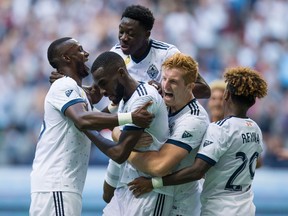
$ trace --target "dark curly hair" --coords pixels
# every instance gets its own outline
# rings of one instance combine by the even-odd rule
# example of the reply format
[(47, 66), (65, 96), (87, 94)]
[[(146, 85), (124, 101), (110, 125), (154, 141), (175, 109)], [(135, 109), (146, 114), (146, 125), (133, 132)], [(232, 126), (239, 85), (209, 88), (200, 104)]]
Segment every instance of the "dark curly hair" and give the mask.
[(106, 51), (106, 52), (101, 53), (94, 61), (91, 68), (91, 73), (93, 73), (98, 69), (101, 67), (105, 70), (108, 69), (120, 67), (125, 67), (125, 63), (122, 57), (118, 54), (114, 52), (110, 51)]
[(151, 11), (147, 8), (143, 6), (139, 5), (131, 5), (126, 8), (122, 14), (121, 19), (124, 17), (139, 21), (140, 25), (141, 25), (147, 30), (152, 30), (154, 23), (155, 19)]
[(225, 81), (226, 83), (227, 81), (227, 87), (230, 92), (232, 95), (232, 99), (236, 100), (249, 106), (252, 106), (255, 102), (256, 98), (262, 98), (267, 95), (267, 85), (266, 81), (262, 78), (258, 72), (248, 67), (234, 67), (236, 68), (231, 68), (227, 69), (224, 75)]

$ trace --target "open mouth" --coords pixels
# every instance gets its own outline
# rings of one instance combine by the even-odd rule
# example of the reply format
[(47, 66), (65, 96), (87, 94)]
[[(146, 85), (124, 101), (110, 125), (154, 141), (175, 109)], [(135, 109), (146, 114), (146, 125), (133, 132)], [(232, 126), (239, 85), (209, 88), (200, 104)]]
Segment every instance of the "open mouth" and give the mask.
[(171, 93), (164, 92), (164, 97), (172, 98), (174, 95)]

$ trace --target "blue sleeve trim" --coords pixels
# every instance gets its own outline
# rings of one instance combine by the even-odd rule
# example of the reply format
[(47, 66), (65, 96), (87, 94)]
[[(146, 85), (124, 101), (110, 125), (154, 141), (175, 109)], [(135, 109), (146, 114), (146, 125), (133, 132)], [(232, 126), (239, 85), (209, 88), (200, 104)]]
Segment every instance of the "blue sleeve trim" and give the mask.
[(135, 127), (137, 126), (124, 126), (123, 130), (129, 131), (132, 130), (143, 130), (143, 128)]
[(184, 149), (185, 149), (190, 153), (192, 149), (192, 147), (187, 144), (180, 141), (178, 141), (171, 139), (169, 139), (165, 142), (168, 143), (173, 144)]
[(216, 163), (217, 162), (212, 159), (202, 154), (198, 153), (197, 152), (196, 158), (199, 158), (205, 161), (211, 165), (214, 166)]
[(65, 104), (61, 109), (61, 111), (65, 116), (65, 112), (68, 107), (77, 103), (79, 103), (84, 102), (85, 104), (85, 100), (81, 98), (76, 98), (78, 99), (74, 99)]

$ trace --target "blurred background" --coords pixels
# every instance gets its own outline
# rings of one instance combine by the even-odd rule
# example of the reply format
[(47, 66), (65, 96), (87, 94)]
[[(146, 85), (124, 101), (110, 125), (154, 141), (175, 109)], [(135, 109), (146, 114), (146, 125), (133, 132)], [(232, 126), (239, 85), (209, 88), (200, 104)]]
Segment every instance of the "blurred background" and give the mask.
[[(112, 46), (118, 42), (118, 26), (122, 12), (129, 4), (140, 4), (150, 8), (156, 18), (151, 37), (176, 45), (182, 52), (190, 55), (198, 61), (200, 72), (205, 79), (209, 83), (216, 79), (222, 78), (223, 71), (228, 67), (240, 65), (255, 68), (264, 76), (269, 86), (268, 96), (257, 103), (248, 115), (257, 122), (262, 129), (265, 143), (265, 150), (263, 168), (259, 169), (259, 177), (255, 184), (255, 201), (259, 206), (257, 215), (288, 215), (288, 179), (287, 175), (288, 161), (288, 24), (288, 0), (282, 0), (137, 0), (0, 0), (0, 188), (0, 215), (28, 215), (30, 193), (29, 176), (43, 116), (43, 102), (50, 85), (49, 76), (53, 70), (48, 63), (46, 55), (47, 49), (50, 43), (57, 38), (65, 36), (71, 36), (77, 39), (90, 54), (90, 65), (100, 52), (109, 50)], [(102, 181), (108, 159), (98, 149), (93, 147), (88, 174), (86, 188), (91, 186), (92, 190), (84, 189), (93, 197), (86, 200), (101, 199)], [(84, 212), (88, 209), (94, 209), (93, 204), (86, 203), (84, 195)], [(92, 79), (86, 78), (83, 83), (88, 85), (92, 83)], [(8, 185), (18, 189), (13, 192), (7, 189)], [(100, 108), (104, 106), (105, 99), (95, 107)], [(199, 100), (203, 105), (207, 107), (207, 100)], [(109, 138), (109, 131), (103, 130), (103, 134)], [(105, 203), (100, 202), (96, 208), (100, 209)], [(100, 183), (93, 185), (93, 179)], [(20, 201), (15, 203), (15, 198)]]

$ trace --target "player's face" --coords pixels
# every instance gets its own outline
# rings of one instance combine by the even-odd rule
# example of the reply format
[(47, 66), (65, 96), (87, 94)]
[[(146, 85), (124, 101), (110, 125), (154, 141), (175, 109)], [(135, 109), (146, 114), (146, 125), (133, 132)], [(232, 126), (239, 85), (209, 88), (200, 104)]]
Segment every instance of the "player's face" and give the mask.
[(115, 104), (117, 104), (120, 102), (124, 95), (124, 87), (118, 80), (118, 74), (117, 72), (113, 73), (108, 73), (103, 70), (103, 68), (98, 68), (96, 71), (92, 72), (93, 78), (95, 83), (100, 89), (101, 94), (102, 94)]
[(213, 89), (211, 92), (211, 96), (208, 101), (208, 107), (210, 114), (212, 118), (214, 118), (216, 119), (212, 121), (218, 120), (220, 120), (224, 117), (223, 102), (224, 90), (218, 89)]
[(121, 20), (119, 27), (119, 32), (118, 36), (121, 47), (121, 51), (122, 50), (124, 54), (134, 56), (132, 57), (138, 58), (142, 56), (146, 51), (147, 46), (150, 34), (150, 31), (145, 30), (139, 23), (140, 22), (129, 18), (123, 17)]
[(164, 67), (163, 72), (161, 85), (162, 83), (162, 90), (163, 98), (167, 106), (170, 107), (172, 112), (175, 112), (179, 110), (184, 107), (187, 103), (193, 99), (192, 90), (191, 84), (186, 85), (184, 79), (183, 80), (183, 75), (181, 70), (175, 68), (171, 69), (165, 69)]
[(88, 61), (88, 59), (89, 53), (85, 51), (80, 43), (73, 39), (69, 39), (65, 44), (63, 48), (64, 49), (63, 54), (64, 55), (66, 55), (70, 60), (72, 64), (74, 64), (78, 74), (83, 78), (89, 75), (89, 67), (84, 63)]

